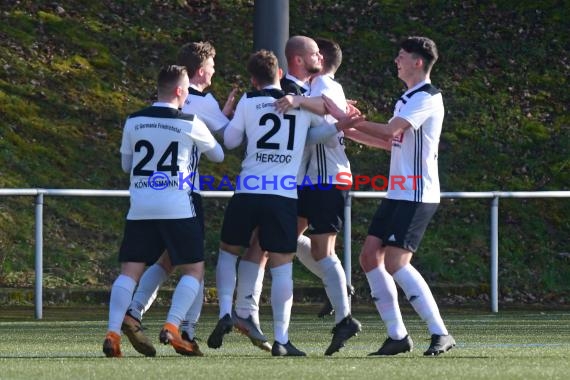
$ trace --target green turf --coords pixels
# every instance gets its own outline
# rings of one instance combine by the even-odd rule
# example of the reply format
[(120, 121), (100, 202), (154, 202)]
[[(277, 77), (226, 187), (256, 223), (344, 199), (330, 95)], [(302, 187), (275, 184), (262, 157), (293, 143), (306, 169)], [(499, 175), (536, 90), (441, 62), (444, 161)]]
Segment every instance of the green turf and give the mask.
[[(569, 379), (570, 372), (570, 311), (509, 311), (493, 314), (482, 311), (443, 310), (444, 317), (458, 344), (456, 348), (439, 357), (423, 357), (422, 352), (428, 347), (428, 334), (422, 322), (409, 310), (403, 311), (407, 327), (416, 344), (413, 352), (393, 357), (367, 357), (368, 353), (377, 349), (385, 337), (382, 323), (371, 308), (355, 309), (354, 314), (363, 322), (363, 332), (351, 340), (345, 348), (331, 357), (324, 357), (323, 353), (329, 342), (332, 317), (324, 320), (316, 318), (314, 310), (294, 309), (289, 337), (297, 347), (307, 352), (308, 358), (275, 358), (251, 345), (248, 339), (236, 333), (229, 334), (220, 350), (208, 349), (205, 341), (217, 319), (213, 308), (208, 308), (201, 319), (197, 335), (202, 339), (200, 346), (206, 357), (193, 358), (178, 356), (170, 346), (157, 345), (157, 358), (145, 358), (138, 354), (125, 339), (122, 346), (125, 359), (108, 359), (103, 356), (101, 346), (106, 327), (106, 310), (102, 308), (80, 309), (44, 309), (44, 320), (38, 321), (33, 320), (33, 309), (5, 309), (0, 312), (0, 379), (221, 379), (469, 379)], [(166, 311), (162, 309), (151, 310), (144, 321), (149, 335), (156, 338)], [(262, 323), (268, 336), (271, 337), (270, 310), (263, 309)]]

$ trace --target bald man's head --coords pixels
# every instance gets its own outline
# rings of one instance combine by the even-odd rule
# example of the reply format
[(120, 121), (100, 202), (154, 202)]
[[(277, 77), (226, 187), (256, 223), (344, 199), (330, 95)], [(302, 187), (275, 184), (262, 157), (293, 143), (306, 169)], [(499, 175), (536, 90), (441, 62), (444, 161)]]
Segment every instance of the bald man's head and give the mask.
[(301, 80), (306, 80), (305, 78), (320, 71), (322, 67), (322, 57), (319, 52), (319, 48), (316, 42), (311, 38), (304, 36), (292, 36), (287, 42), (285, 48), (285, 55), (287, 60), (289, 73), (291, 73)]

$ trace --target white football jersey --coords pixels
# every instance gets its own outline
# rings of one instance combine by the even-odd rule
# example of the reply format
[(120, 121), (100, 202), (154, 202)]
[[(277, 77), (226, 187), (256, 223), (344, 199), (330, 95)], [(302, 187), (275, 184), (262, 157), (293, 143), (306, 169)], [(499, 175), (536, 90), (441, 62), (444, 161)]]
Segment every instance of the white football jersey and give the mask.
[(128, 220), (153, 219), (177, 219), (193, 217), (196, 215), (191, 199), (188, 194), (192, 191), (190, 176), (197, 168), (199, 154), (215, 148), (217, 143), (205, 124), (194, 115), (185, 114), (174, 108), (159, 106), (155, 104), (130, 115), (125, 123), (120, 152), (133, 158), (130, 179), (130, 208), (127, 216)]
[[(191, 85), (189, 89), (189, 94), (183, 106), (182, 110), (184, 113), (197, 115), (206, 125), (212, 133), (223, 130), (229, 122), (229, 120), (221, 110), (217, 101), (212, 94), (199, 91)], [(193, 180), (194, 192), (199, 193), (200, 191), (200, 179), (198, 169), (198, 165)]]
[[(346, 180), (351, 178), (350, 164), (345, 152), (345, 146), (344, 133), (340, 132), (322, 143), (309, 146), (310, 154), (308, 164), (306, 171), (307, 180), (312, 184), (322, 183), (325, 184), (335, 184), (342, 183), (346, 184)], [(319, 75), (312, 80), (310, 93), (311, 97), (325, 95), (331, 99), (341, 109), (345, 110), (348, 106), (342, 86), (330, 75)], [(331, 123), (335, 123), (336, 119), (330, 115), (324, 115), (324, 121)], [(342, 173), (343, 181), (338, 181), (339, 173)]]
[(246, 93), (238, 102), (235, 113), (226, 130), (225, 135), (239, 133), (247, 139), (246, 151), (240, 174), (236, 181), (236, 193), (273, 194), (297, 199), (297, 176), (309, 127), (323, 124), (322, 117), (302, 109), (295, 109), (282, 114), (275, 110), (274, 102), (286, 94), (281, 89), (273, 88), (267, 88), (262, 90)]
[(394, 117), (399, 117), (408, 121), (412, 127), (405, 130), (401, 135), (394, 138), (392, 142), (389, 184), (386, 197), (390, 199), (429, 203), (440, 203), (440, 189), (438, 173), (438, 147), (444, 116), (444, 107), (441, 92), (427, 81), (423, 81), (404, 93), (395, 106)]

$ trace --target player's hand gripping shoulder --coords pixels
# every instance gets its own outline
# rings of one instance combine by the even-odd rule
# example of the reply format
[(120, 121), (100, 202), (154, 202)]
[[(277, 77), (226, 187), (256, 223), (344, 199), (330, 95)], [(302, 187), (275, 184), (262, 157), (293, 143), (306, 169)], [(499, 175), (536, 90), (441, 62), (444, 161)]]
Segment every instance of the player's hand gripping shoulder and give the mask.
[(282, 113), (284, 113), (291, 109), (297, 108), (301, 107), (300, 106), (301, 101), (300, 96), (287, 95), (275, 101), (274, 104), (277, 112)]

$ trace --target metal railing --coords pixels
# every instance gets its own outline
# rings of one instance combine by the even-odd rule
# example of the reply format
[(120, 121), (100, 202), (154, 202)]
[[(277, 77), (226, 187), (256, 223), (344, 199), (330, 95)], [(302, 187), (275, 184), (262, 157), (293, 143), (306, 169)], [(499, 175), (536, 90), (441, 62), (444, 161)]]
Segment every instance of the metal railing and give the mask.
[[(69, 196), (78, 197), (128, 197), (130, 193), (126, 190), (99, 190), (77, 189), (41, 189), (0, 189), (0, 196), (35, 196), (35, 293), (34, 302), (36, 319), (42, 319), (43, 315), (43, 211), (44, 196), (64, 197)], [(499, 220), (498, 215), (500, 198), (570, 198), (570, 191), (511, 192), (507, 191), (494, 191), (490, 192), (443, 192), (440, 197), (444, 198), (491, 199), (490, 212), (490, 292), (491, 312), (498, 313), (498, 266), (499, 248), (498, 244), (499, 228)], [(351, 242), (351, 218), (352, 198), (369, 199), (380, 199), (386, 196), (386, 192), (351, 191), (345, 202), (345, 220), (343, 236), (345, 242)], [(344, 244), (344, 265), (347, 283), (351, 283), (352, 253), (351, 244)], [(201, 195), (205, 198), (230, 198), (234, 192), (229, 191), (202, 191)]]

